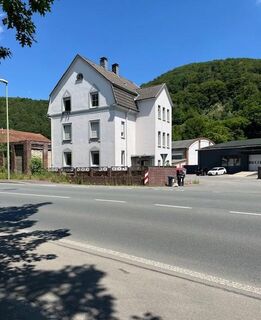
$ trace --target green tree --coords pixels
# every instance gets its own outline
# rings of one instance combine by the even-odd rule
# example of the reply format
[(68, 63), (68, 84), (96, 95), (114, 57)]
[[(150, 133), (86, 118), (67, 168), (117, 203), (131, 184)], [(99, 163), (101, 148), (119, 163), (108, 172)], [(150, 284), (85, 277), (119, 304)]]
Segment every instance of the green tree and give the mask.
[[(22, 47), (27, 46), (31, 47), (34, 41), (36, 41), (35, 38), (36, 27), (32, 19), (33, 19), (34, 14), (40, 14), (41, 16), (45, 16), (47, 12), (51, 12), (51, 6), (55, 0), (30, 0), (26, 1), (16, 0), (0, 0), (0, 9), (5, 15), (2, 21), (3, 25), (7, 27), (7, 29), (15, 29), (16, 35), (16, 39)], [(11, 52), (10, 48), (0, 46), (0, 59), (4, 59), (11, 56)]]

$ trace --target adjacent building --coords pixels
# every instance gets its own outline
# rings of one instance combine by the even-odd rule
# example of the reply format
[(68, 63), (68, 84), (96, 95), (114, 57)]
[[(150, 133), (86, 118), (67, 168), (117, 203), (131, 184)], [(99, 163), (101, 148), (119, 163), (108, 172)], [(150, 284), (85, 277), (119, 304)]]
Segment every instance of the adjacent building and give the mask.
[[(30, 173), (30, 169), (31, 161), (32, 157), (37, 157), (41, 159), (44, 167), (46, 170), (51, 164), (51, 141), (47, 138), (41, 134), (29, 132), (25, 132), (13, 130), (9, 130), (10, 152), (10, 168), (12, 172), (21, 173)], [(0, 144), (5, 145), (7, 140), (7, 134), (6, 129), (0, 129)], [(0, 167), (5, 166), (6, 162), (4, 148), (2, 148), (0, 154)]]
[(198, 166), (198, 150), (210, 146), (214, 144), (214, 142), (207, 138), (201, 137), (202, 138), (198, 138), (186, 140), (173, 141), (172, 144), (172, 164), (178, 167), (189, 166)]
[(211, 169), (212, 167), (221, 166), (226, 168), (228, 173), (232, 173), (231, 174), (242, 171), (257, 171), (259, 166), (261, 168), (261, 138), (255, 138), (257, 139), (240, 140), (227, 142), (214, 145), (199, 150), (199, 167), (204, 168)]
[(109, 71), (107, 58), (101, 57), (99, 65), (81, 56), (77, 55), (56, 85), (50, 95), (48, 114), (51, 120), (52, 152), (52, 167), (97, 167), (110, 166), (165, 165), (171, 163), (171, 136), (172, 102), (167, 88), (165, 84), (145, 88), (141, 88), (132, 82), (120, 76), (118, 64), (114, 63)]

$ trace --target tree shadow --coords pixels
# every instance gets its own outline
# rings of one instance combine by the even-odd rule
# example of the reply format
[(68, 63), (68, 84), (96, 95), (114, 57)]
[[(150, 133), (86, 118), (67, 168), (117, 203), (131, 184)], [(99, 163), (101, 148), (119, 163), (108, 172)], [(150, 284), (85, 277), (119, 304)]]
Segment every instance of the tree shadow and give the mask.
[(137, 316), (133, 316), (132, 315), (131, 320), (164, 320), (161, 317), (153, 315), (152, 313), (148, 312), (146, 313), (142, 316), (141, 317)]
[(34, 226), (37, 221), (28, 219), (34, 214), (37, 213), (40, 207), (52, 204), (48, 202), (36, 204), (29, 204), (18, 207), (12, 207), (0, 208), (0, 318), (7, 320), (40, 320), (59, 319), (66, 320), (77, 319), (114, 320), (114, 302), (115, 298), (106, 292), (106, 288), (100, 283), (105, 273), (99, 270), (93, 265), (71, 266), (67, 266), (56, 271), (48, 271), (36, 269), (35, 264), (40, 261), (46, 259), (56, 259), (56, 255), (50, 254), (45, 255), (37, 253), (36, 249), (42, 244), (52, 241), (58, 240), (69, 235), (69, 230), (65, 229), (51, 230), (42, 231), (44, 230), (29, 231), (25, 232), (26, 228)]

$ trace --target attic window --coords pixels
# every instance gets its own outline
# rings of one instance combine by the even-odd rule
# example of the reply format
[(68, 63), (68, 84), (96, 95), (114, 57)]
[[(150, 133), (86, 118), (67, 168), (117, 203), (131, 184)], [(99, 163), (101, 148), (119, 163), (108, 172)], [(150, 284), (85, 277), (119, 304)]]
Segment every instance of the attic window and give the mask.
[(71, 99), (70, 97), (66, 97), (64, 98), (63, 99), (63, 104), (64, 112), (71, 112)]
[(76, 81), (80, 81), (79, 82), (83, 80), (83, 74), (82, 73), (78, 73), (76, 77)]
[(99, 93), (97, 92), (92, 92), (91, 95), (91, 107), (98, 107), (99, 105)]

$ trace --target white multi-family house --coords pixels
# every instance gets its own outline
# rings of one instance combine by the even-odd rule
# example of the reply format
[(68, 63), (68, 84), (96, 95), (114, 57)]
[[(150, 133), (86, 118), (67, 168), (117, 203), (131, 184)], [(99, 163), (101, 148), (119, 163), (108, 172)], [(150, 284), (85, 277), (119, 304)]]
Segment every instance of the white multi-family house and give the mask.
[(171, 138), (172, 102), (167, 88), (165, 84), (145, 88), (141, 88), (132, 82), (120, 76), (118, 64), (112, 64), (112, 71), (108, 71), (108, 62), (105, 57), (100, 58), (100, 66), (81, 56), (77, 55), (56, 85), (50, 95), (48, 115), (51, 120), (52, 154), (52, 167), (81, 167), (104, 166), (125, 166), (148, 165), (154, 166), (171, 164)]

